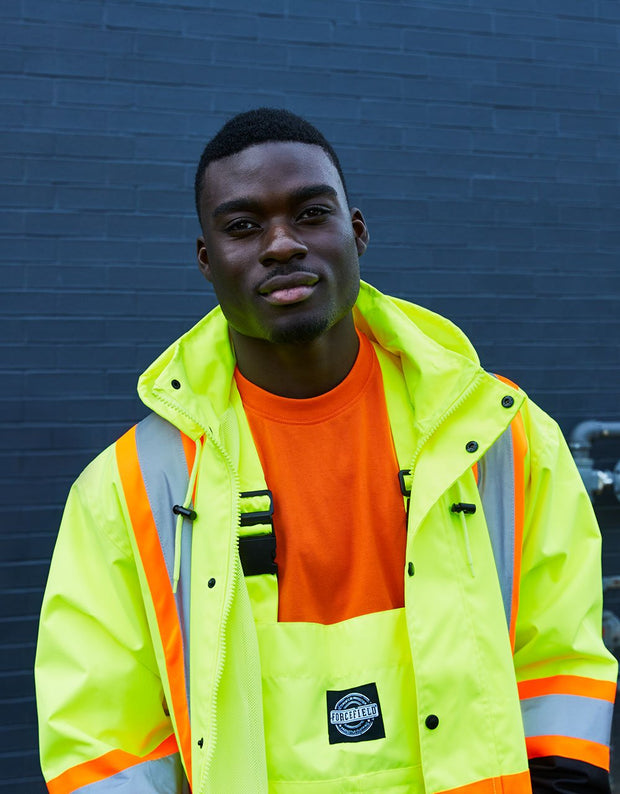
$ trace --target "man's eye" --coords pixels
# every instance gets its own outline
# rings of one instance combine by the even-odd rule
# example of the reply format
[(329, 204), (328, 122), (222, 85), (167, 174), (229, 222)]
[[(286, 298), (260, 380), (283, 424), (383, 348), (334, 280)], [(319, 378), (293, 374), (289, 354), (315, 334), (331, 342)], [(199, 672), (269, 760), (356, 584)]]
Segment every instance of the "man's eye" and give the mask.
[(309, 207), (302, 211), (299, 216), (299, 220), (311, 219), (311, 220), (320, 218), (330, 213), (330, 211), (327, 207), (316, 205)]
[(250, 220), (246, 219), (239, 219), (229, 223), (226, 227), (226, 231), (233, 233), (241, 233), (250, 231), (257, 227), (256, 223)]

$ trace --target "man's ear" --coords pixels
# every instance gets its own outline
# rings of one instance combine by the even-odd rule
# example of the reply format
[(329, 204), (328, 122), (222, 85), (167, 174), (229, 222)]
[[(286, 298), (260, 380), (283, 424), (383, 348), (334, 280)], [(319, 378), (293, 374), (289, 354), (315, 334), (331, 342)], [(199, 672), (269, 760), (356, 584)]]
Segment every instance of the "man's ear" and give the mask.
[(198, 237), (196, 242), (197, 248), (197, 259), (199, 268), (205, 278), (210, 282), (212, 281), (210, 267), (208, 259), (208, 255), (205, 242), (203, 237)]
[(370, 239), (369, 232), (364, 219), (363, 215), (359, 209), (355, 208), (351, 208), (351, 220), (353, 229), (355, 236), (356, 245), (358, 256), (362, 256), (366, 250)]

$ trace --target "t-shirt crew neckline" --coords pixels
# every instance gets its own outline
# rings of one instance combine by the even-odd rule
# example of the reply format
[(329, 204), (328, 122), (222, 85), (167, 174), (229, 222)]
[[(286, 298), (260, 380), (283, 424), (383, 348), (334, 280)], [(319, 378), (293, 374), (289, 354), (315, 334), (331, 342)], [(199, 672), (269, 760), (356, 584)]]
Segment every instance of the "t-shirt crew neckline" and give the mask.
[(251, 411), (273, 421), (285, 424), (309, 424), (322, 422), (351, 407), (361, 396), (370, 380), (377, 362), (372, 346), (367, 337), (358, 331), (359, 349), (354, 365), (342, 382), (324, 394), (308, 398), (289, 398), (274, 394), (259, 387), (243, 376), (236, 366), (234, 375), (244, 406)]

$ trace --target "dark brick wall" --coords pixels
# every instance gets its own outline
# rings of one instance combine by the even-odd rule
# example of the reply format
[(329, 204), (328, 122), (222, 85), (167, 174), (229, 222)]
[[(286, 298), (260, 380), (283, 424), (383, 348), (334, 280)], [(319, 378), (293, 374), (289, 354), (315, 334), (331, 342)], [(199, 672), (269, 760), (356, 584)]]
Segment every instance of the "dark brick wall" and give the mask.
[(136, 375), (154, 356), (214, 303), (194, 264), (193, 171), (204, 142), (232, 113), (260, 104), (284, 105), (313, 119), (340, 151), (353, 198), (365, 210), (373, 241), (363, 264), (365, 277), (383, 289), (411, 298), (449, 316), (470, 334), (486, 365), (516, 380), (568, 429), (584, 418), (619, 419), (620, 247), (619, 127), (620, 5), (612, 0), (410, 0), (379, 2), (360, 0), (168, 0), (6, 0), (0, 6), (0, 88), (2, 279), (0, 393), (2, 528), (0, 535), (0, 789), (22, 794), (43, 790), (38, 770), (31, 668), (40, 598), (62, 505), (71, 481), (92, 456), (144, 413), (134, 396)]

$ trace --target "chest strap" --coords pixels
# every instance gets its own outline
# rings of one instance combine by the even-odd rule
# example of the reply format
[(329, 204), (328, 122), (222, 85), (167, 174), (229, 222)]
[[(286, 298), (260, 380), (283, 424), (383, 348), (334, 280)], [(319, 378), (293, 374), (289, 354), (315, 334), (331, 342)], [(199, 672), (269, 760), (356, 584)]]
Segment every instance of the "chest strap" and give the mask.
[[(273, 495), (269, 489), (240, 492), (241, 500), (251, 500), (252, 506), (259, 509), (241, 513), (240, 520), (239, 554), (242, 567), (245, 576), (253, 576), (265, 574), (277, 574), (277, 565), (275, 561), (276, 551), (276, 540), (273, 523)], [(247, 534), (247, 528), (263, 526), (264, 530), (255, 534)]]

